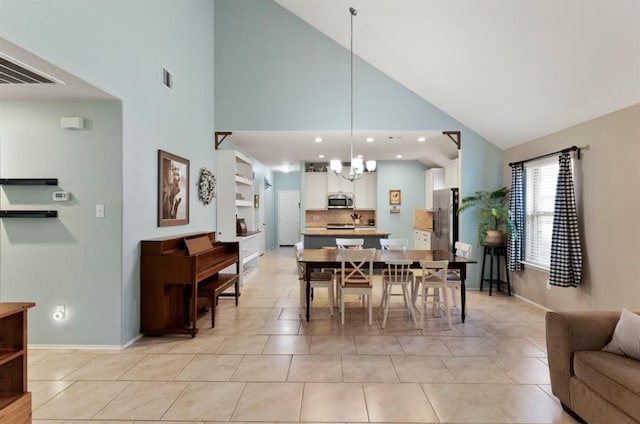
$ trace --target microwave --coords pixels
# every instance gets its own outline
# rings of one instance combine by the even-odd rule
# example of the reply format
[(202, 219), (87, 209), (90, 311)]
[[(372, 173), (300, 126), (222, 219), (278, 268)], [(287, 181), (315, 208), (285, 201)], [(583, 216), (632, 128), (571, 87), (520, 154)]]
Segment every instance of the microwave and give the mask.
[(353, 195), (349, 193), (340, 193), (336, 194), (329, 194), (327, 198), (327, 209), (353, 209), (354, 205), (353, 200)]

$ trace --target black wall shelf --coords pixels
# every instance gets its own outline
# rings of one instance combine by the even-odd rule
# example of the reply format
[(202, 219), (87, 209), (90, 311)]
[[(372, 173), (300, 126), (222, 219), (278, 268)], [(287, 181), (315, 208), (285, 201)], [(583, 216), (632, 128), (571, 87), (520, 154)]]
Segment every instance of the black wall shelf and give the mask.
[(0, 178), (0, 185), (51, 185), (55, 186), (58, 185), (58, 178)]
[(0, 218), (55, 218), (59, 215), (57, 210), (0, 210)]

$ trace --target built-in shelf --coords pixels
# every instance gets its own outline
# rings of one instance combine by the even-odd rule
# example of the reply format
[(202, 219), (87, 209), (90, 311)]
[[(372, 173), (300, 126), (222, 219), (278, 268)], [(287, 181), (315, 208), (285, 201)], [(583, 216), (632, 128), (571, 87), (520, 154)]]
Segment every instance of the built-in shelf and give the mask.
[(0, 185), (51, 185), (55, 186), (58, 185), (58, 178), (0, 178)]
[(0, 210), (0, 218), (55, 218), (59, 215), (57, 210)]

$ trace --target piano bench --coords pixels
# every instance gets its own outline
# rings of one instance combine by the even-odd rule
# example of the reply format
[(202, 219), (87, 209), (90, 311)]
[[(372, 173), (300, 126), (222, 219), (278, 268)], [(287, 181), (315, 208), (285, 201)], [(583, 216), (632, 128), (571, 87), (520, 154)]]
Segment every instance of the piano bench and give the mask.
[(234, 294), (236, 307), (238, 305), (239, 289), (239, 278), (238, 274), (224, 273), (219, 273), (202, 281), (198, 285), (198, 297), (205, 297), (209, 300), (211, 307), (211, 327), (215, 328), (215, 308), (217, 304), (218, 298), (223, 292), (233, 285), (235, 286), (235, 290)]

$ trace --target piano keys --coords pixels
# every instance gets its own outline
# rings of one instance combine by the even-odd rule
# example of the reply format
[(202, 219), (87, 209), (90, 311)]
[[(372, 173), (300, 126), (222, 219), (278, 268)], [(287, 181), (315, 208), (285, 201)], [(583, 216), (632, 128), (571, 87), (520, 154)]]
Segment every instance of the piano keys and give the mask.
[[(148, 335), (179, 334), (190, 334), (193, 338), (197, 332), (197, 296), (199, 283), (215, 280), (222, 282), (234, 281), (234, 275), (223, 274), (225, 278), (218, 278), (223, 270), (234, 265), (235, 282), (240, 271), (239, 258), (239, 246), (237, 242), (216, 242), (214, 232), (194, 233), (145, 240), (141, 241), (141, 266), (140, 270), (141, 292), (141, 332)], [(211, 305), (211, 314), (215, 313), (215, 305)]]

